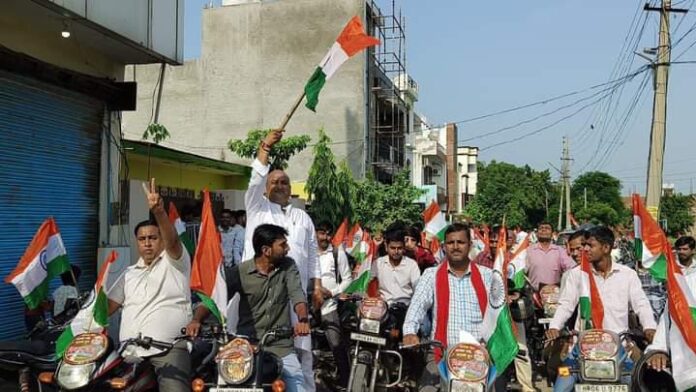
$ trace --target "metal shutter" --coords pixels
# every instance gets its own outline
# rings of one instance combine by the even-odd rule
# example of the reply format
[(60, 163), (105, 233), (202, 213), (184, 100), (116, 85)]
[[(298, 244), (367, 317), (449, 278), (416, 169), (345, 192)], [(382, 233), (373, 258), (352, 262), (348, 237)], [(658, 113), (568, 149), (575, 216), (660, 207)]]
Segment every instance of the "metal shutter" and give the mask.
[[(101, 124), (104, 113), (104, 104), (92, 98), (36, 81), (0, 71), (0, 276), (3, 280), (0, 287), (0, 339), (19, 338), (25, 331), (23, 302), (13, 285), (4, 283), (4, 279), (15, 267), (42, 221), (50, 215), (55, 218), (65, 244), (70, 262), (81, 267), (80, 289), (86, 290), (93, 286), (95, 278), (98, 231), (98, 216)], [(57, 277), (51, 282), (49, 296), (61, 282)]]

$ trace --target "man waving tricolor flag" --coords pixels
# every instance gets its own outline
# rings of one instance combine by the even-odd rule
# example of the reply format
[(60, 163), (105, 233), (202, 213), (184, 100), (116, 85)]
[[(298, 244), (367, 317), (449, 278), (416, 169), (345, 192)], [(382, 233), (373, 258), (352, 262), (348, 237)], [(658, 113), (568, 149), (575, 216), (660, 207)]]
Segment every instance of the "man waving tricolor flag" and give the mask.
[(53, 218), (48, 218), (40, 227), (14, 270), (5, 279), (5, 283), (12, 283), (17, 289), (29, 309), (36, 309), (46, 297), (50, 280), (71, 269), (62, 239), (57, 226)]
[(307, 83), (304, 89), (307, 98), (306, 107), (315, 112), (318, 101), (318, 96), (326, 81), (330, 79), (341, 65), (349, 58), (368, 47), (379, 44), (379, 40), (366, 34), (362, 22), (358, 16), (354, 16), (343, 29), (336, 41), (321, 62)]

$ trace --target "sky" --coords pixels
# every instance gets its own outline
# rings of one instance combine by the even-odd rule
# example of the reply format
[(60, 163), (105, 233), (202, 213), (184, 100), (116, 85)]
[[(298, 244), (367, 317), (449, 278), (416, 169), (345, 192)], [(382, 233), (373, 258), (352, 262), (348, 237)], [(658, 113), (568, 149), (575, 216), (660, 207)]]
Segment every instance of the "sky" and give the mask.
[[(479, 159), (486, 162), (498, 160), (549, 171), (557, 179), (564, 135), (569, 139), (572, 178), (591, 170), (605, 171), (621, 179), (625, 195), (635, 190), (644, 195), (652, 109), (652, 77), (649, 69), (630, 78), (626, 76), (648, 63), (631, 52), (657, 46), (659, 13), (642, 11), (645, 0), (500, 2), (495, 3), (454, 0), (395, 0), (405, 20), (407, 72), (419, 83), (419, 98), (415, 110), (432, 125), (458, 122), (460, 144), (478, 146), (481, 150)], [(670, 66), (664, 176), (664, 183), (674, 184), (679, 192), (690, 192), (696, 177), (696, 137), (692, 125), (696, 119), (696, 64), (674, 64)], [(685, 16), (674, 14), (670, 19), (674, 61), (696, 61), (696, 0), (674, 0), (672, 6), (694, 10)], [(200, 52), (200, 9), (211, 1), (186, 0), (185, 58), (196, 58)], [(473, 121), (461, 121), (542, 101), (546, 103)], [(386, 15), (391, 11), (391, 0), (376, 0)], [(566, 98), (548, 100), (569, 94)]]

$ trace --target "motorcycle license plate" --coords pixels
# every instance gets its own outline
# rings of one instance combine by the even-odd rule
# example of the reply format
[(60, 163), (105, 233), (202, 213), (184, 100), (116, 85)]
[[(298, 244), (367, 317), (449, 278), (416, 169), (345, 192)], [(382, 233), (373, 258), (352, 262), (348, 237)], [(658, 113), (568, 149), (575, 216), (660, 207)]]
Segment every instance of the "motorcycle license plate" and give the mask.
[(362, 342), (375, 344), (380, 345), (386, 345), (386, 338), (381, 337), (377, 337), (353, 332), (350, 336), (351, 339), (354, 340)]
[(603, 385), (583, 384), (581, 385), (576, 383), (575, 388), (575, 392), (628, 392), (628, 385)]
[(210, 388), (209, 391), (212, 392), (264, 392), (263, 388), (230, 388), (224, 387), (222, 388)]

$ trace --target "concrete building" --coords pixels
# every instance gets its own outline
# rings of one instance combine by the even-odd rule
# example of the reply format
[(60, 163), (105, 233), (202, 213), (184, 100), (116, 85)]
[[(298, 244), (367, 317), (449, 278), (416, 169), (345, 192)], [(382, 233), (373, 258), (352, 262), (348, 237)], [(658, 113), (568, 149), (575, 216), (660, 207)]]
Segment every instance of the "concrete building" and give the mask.
[(447, 186), (447, 160), (446, 137), (446, 128), (428, 128), (418, 117), (419, 128), (410, 135), (408, 144), (409, 158), (411, 169), (412, 183), (426, 192), (418, 200), (425, 207), (434, 200), (440, 205), (441, 210), (448, 211), (447, 203), (448, 199)]
[[(333, 141), (332, 149), (338, 160), (346, 159), (357, 179), (370, 172), (379, 180), (389, 181), (394, 173), (404, 167), (404, 136), (412, 126), (410, 97), (418, 90), (416, 84), (406, 75), (404, 35), (401, 19), (391, 10), (383, 13), (372, 0), (347, 0), (336, 2), (317, 0), (281, 0), (277, 1), (224, 1), (223, 6), (203, 10), (201, 58), (185, 62), (183, 66), (168, 68), (162, 81), (163, 89), (159, 121), (169, 129), (172, 137), (161, 145), (219, 160), (248, 164), (248, 160), (241, 160), (227, 148), (229, 140), (244, 138), (249, 130), (277, 128), (314, 70), (349, 19), (355, 15), (362, 17), (368, 33), (382, 40), (381, 46), (363, 51), (347, 61), (322, 90), (316, 113), (301, 106), (286, 128), (288, 135), (308, 134), (316, 140), (318, 128), (323, 128)], [(160, 74), (158, 66), (138, 66), (128, 69), (127, 78), (139, 82), (138, 110), (124, 117), (125, 137), (136, 140), (150, 120), (154, 93)], [(311, 146), (290, 161), (289, 175), (294, 182), (304, 182), (313, 159)]]
[[(121, 112), (135, 108), (136, 84), (123, 82), (125, 64), (167, 63), (175, 66), (183, 60), (183, 0), (163, 1), (152, 0), (117, 2), (110, 0), (5, 0), (0, 3), (0, 161), (0, 199), (4, 201), (0, 213), (0, 254), (0, 275), (6, 277), (13, 271), (42, 222), (52, 216), (60, 231), (70, 263), (81, 268), (80, 290), (90, 290), (94, 285), (99, 258), (110, 248), (119, 247), (122, 258), (112, 272), (118, 274), (130, 260), (127, 249), (130, 227), (122, 217), (128, 206), (118, 200), (122, 190), (120, 178), (121, 166), (127, 162), (121, 141), (120, 126)], [(17, 338), (25, 332), (23, 300), (12, 285), (0, 285), (1, 319), (0, 340)], [(61, 282), (55, 278), (48, 287), (49, 294)]]
[(462, 212), (463, 210), (476, 193), (478, 176), (477, 169), (479, 147), (467, 146), (460, 146), (457, 148), (458, 166), (457, 176), (460, 179), (459, 184), (458, 212)]

